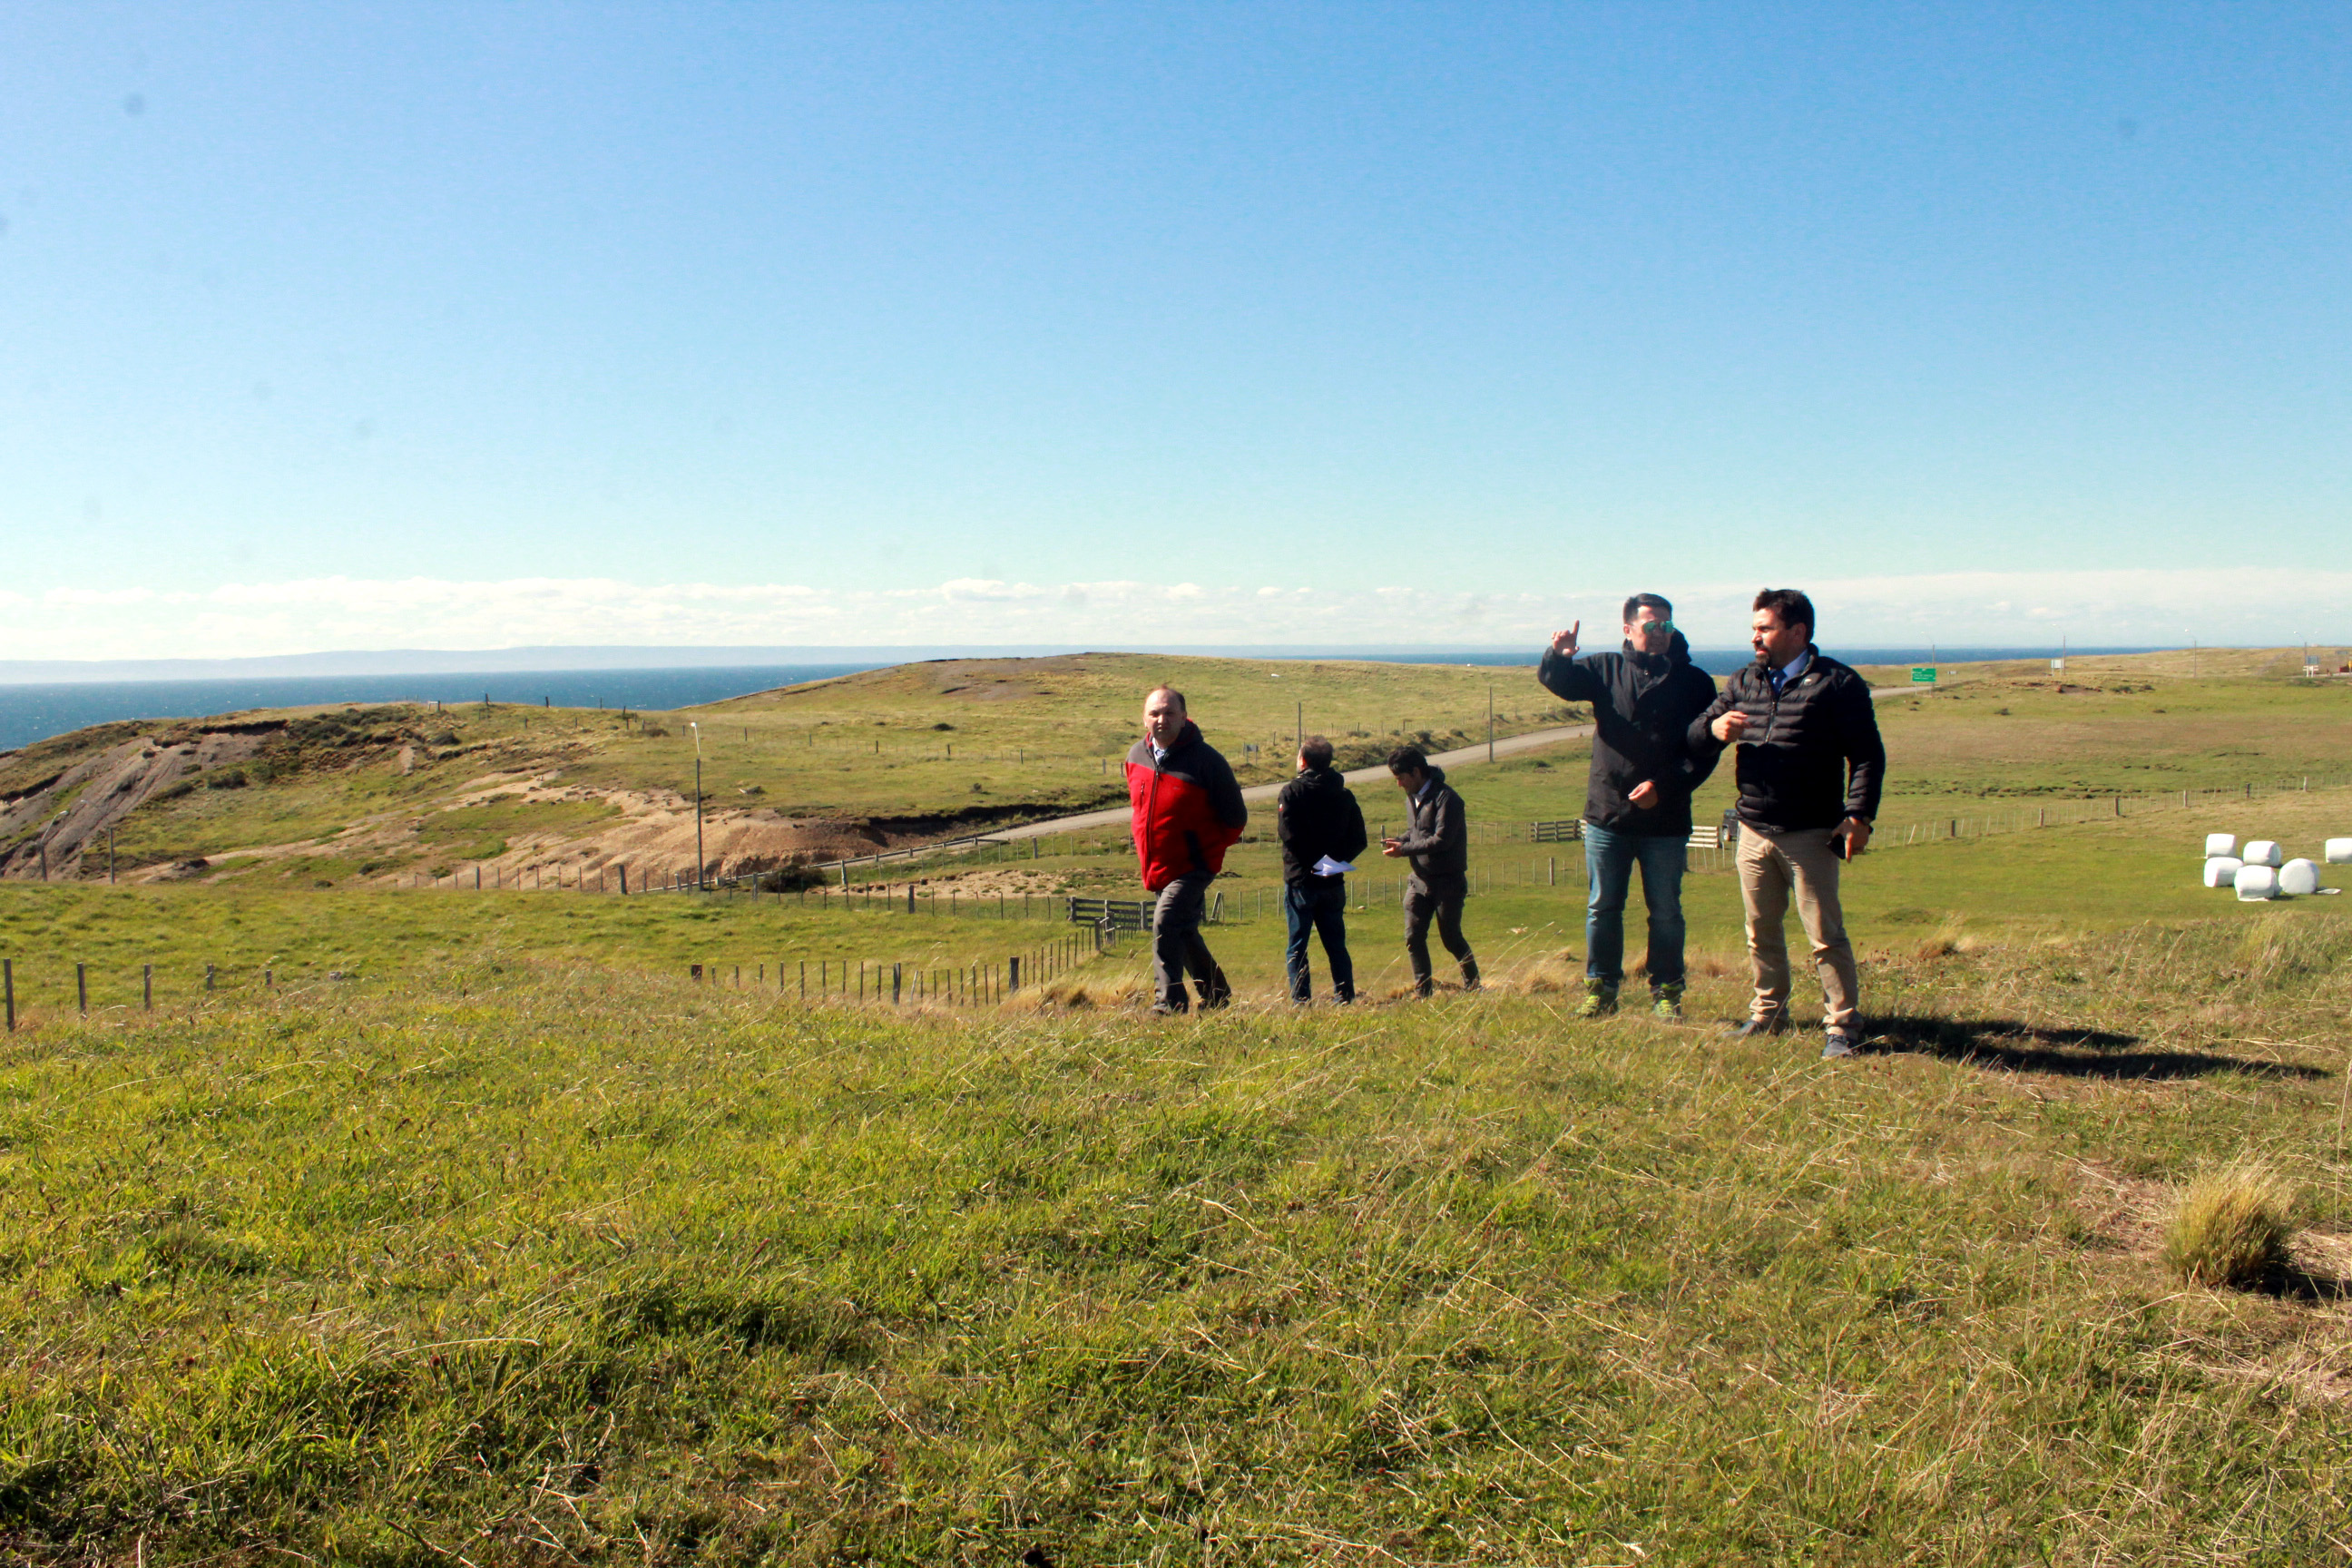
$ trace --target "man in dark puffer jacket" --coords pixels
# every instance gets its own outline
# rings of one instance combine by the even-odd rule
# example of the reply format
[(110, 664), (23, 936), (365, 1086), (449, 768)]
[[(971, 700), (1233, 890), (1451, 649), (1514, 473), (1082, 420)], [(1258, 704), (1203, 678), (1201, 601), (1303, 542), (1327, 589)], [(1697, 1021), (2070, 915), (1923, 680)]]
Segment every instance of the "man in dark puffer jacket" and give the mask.
[(1345, 937), (1345, 874), (1322, 875), (1314, 868), (1325, 860), (1350, 865), (1367, 846), (1368, 836), (1359, 805), (1333, 763), (1334, 748), (1326, 737), (1309, 736), (1298, 750), (1297, 776), (1283, 787), (1277, 798), (1278, 836), (1282, 847), (1287, 932), (1286, 968), (1292, 1001), (1304, 1005), (1312, 997), (1307, 950), (1310, 930), (1319, 934), (1329, 963), (1334, 998), (1342, 1004), (1353, 1000), (1352, 965)]
[(1702, 752), (1736, 743), (1740, 831), (1738, 858), (1755, 989), (1749, 1019), (1734, 1031), (1745, 1037), (1786, 1028), (1791, 980), (1783, 922), (1792, 891), (1826, 998), (1824, 1058), (1851, 1055), (1861, 1040), (1857, 973), (1839, 897), (1840, 866), (1865, 848), (1880, 797), (1886, 758), (1869, 689), (1852, 668), (1821, 654), (1813, 643), (1814, 610), (1807, 595), (1791, 589), (1767, 589), (1755, 598), (1751, 640), (1757, 661), (1731, 677), (1723, 693), (1689, 728), (1689, 743)]
[(1583, 822), (1589, 880), (1586, 996), (1578, 1016), (1591, 1018), (1614, 1011), (1622, 975), (1623, 911), (1634, 865), (1640, 864), (1647, 918), (1646, 974), (1656, 1016), (1679, 1018), (1685, 985), (1685, 934), (1681, 887), (1692, 826), (1691, 795), (1715, 769), (1715, 752), (1695, 752), (1687, 741), (1688, 726), (1717, 697), (1715, 681), (1691, 663), (1686, 642), (1673, 625), (1671, 604), (1657, 595), (1639, 594), (1625, 600), (1622, 650), (1577, 658), (1579, 625), (1555, 637), (1537, 672), (1542, 685), (1564, 700), (1592, 703), (1596, 724)]

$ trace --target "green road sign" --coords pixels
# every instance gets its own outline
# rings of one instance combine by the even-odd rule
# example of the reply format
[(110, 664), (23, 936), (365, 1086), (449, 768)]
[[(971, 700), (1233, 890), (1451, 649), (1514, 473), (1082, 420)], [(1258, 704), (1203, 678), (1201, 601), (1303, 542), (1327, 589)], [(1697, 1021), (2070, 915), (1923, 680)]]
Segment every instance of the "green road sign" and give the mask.
[(1926, 684), (1933, 684), (1937, 679), (1937, 670), (1935, 667), (1913, 667), (1911, 673), (1912, 683)]

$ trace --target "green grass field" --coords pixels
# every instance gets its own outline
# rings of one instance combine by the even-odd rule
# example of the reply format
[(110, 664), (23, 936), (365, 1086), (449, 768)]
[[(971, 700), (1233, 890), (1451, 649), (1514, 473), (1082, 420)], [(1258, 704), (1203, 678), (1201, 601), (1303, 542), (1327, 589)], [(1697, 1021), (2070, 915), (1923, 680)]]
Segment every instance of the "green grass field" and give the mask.
[[(1847, 874), (1874, 1049), (1823, 1064), (1814, 1036), (1734, 1045), (1713, 1030), (1746, 1002), (1736, 885), (1701, 855), (1685, 887), (1695, 963), (1688, 1024), (1570, 1019), (1583, 944), (1576, 847), (1530, 844), (1501, 826), (1579, 812), (1580, 747), (1457, 772), (1484, 838), (1467, 923), (1493, 985), (1410, 1004), (1384, 866), (1350, 923), (1367, 1005), (1296, 1011), (1283, 1002), (1271, 834), (1237, 847), (1213, 942), (1243, 995), (1230, 1013), (1169, 1023), (1142, 1017), (1139, 943), (1096, 957), (1021, 891), (1139, 892), (1118, 834), (1071, 835), (898, 868), (881, 899), (316, 888), (288, 877), (147, 886), (0, 882), (0, 953), (15, 966), (22, 1026), (1, 1044), (0, 1556), (30, 1563), (2306, 1563), (2352, 1556), (2352, 933), (2342, 898), (2250, 905), (2197, 885), (2205, 833), (2277, 837), (2301, 855), (2352, 830), (2341, 690), (2245, 674), (2141, 680), (2128, 671), (2089, 679), (2162, 689), (2057, 693), (1993, 671), (1884, 714), (1895, 773), (1882, 844)], [(2252, 1155), (2296, 1188), (2294, 1264), (2258, 1292), (2185, 1288), (2158, 1260), (2171, 1196), (2198, 1173)], [(2122, 793), (2125, 816), (1900, 846), (1895, 827)], [(924, 973), (922, 1001), (801, 1000), (805, 962)], [(448, 813), (434, 853), (538, 830), (521, 801)], [(940, 991), (946, 977), (1059, 952), (1052, 979), (1000, 1000)], [(2315, 786), (2168, 805), (2166, 793), (2309, 773)]]
[(1633, 1022), (1575, 1026), (1547, 993), (1303, 1015), (1265, 1007), (1160, 1028), (1094, 1011), (908, 1016), (812, 1008), (583, 967), (535, 973), (470, 963), (434, 989), (221, 1006), (161, 1024), (50, 1022), (0, 1056), (0, 1165), (8, 1179), (0, 1504), (14, 1554), (370, 1563), (1102, 1561), (2303, 1563), (2340, 1554), (2348, 1489), (2343, 1316), (2320, 1255), (2299, 1297), (2183, 1291), (2150, 1261), (2148, 1236), (2169, 1183), (2252, 1148), (2300, 1180), (2304, 1220), (2344, 1233), (2344, 927), (2270, 910), (2074, 944), (1941, 950), (1873, 962), (1870, 983), (1897, 1031), (1889, 1053), (1844, 1065)]

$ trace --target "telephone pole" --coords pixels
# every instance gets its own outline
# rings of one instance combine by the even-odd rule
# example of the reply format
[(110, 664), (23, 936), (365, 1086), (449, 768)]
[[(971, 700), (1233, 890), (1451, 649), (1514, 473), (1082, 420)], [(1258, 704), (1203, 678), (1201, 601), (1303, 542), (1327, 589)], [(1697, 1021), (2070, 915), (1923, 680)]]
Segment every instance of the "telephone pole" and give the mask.
[(698, 859), (697, 871), (697, 889), (701, 891), (705, 887), (703, 816), (702, 761), (698, 722), (689, 721), (689, 727), (694, 732), (696, 750), (695, 774), (695, 814)]

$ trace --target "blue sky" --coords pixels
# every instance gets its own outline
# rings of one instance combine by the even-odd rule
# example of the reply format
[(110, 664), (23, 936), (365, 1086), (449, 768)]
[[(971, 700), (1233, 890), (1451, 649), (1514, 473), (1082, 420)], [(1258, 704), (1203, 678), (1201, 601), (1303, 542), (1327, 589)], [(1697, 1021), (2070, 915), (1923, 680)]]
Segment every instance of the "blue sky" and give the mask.
[(0, 15), (0, 657), (88, 658), (580, 642), (1516, 641), (1646, 586), (1675, 595), (1698, 641), (1736, 642), (1756, 584), (1807, 585), (1846, 641), (2281, 641), (2352, 637), (2352, 574), (2334, 570), (2352, 488), (2352, 14), (2339, 5), (12, 5)]

